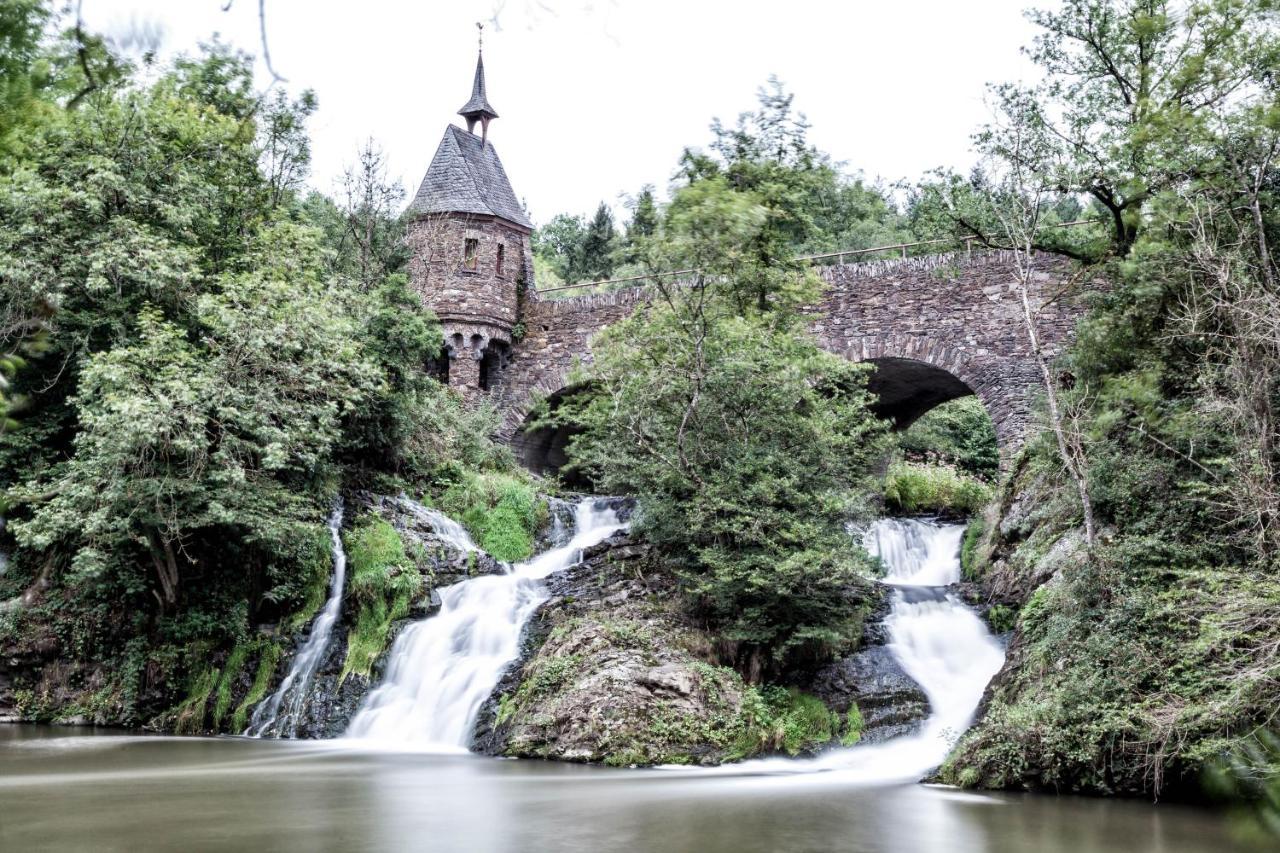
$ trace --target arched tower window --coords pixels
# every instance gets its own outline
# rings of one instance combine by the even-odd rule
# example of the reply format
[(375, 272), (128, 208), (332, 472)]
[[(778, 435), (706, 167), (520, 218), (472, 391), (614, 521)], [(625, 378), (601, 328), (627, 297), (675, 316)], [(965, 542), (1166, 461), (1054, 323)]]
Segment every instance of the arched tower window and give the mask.
[(477, 238), (466, 238), (464, 241), (463, 270), (474, 272), (478, 270), (479, 242)]
[(500, 243), (499, 243), (497, 247), (495, 270), (497, 277), (504, 277), (504, 267), (505, 245)]

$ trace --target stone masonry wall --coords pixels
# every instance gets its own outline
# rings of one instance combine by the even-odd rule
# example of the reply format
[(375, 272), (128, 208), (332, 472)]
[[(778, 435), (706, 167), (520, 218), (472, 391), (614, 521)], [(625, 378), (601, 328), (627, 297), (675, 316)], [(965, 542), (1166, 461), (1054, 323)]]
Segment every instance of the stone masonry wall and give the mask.
[[(521, 277), (528, 235), (494, 218), (452, 214), (445, 216), (421, 217), (410, 224), (406, 237), (412, 260), (409, 267), (411, 284), (425, 305), (444, 321), (467, 321), (511, 329), (517, 321), (517, 281)], [(476, 270), (464, 269), (464, 246), (467, 239), (477, 239), (478, 250)], [(503, 273), (497, 274), (498, 248), (504, 246)]]
[[(448, 383), (473, 400), (480, 392), (481, 361), (493, 341), (507, 346), (518, 319), (520, 283), (530, 280), (531, 255), (527, 231), (494, 217), (449, 214), (418, 218), (408, 226), (406, 238), (412, 257), (409, 267), (411, 285), (425, 305), (440, 318), (450, 365)], [(466, 240), (476, 239), (475, 264), (466, 264)]]
[[(969, 255), (961, 253), (823, 267), (818, 271), (830, 286), (821, 304), (813, 307), (812, 329), (824, 348), (855, 360), (912, 359), (946, 370), (970, 387), (991, 413), (1003, 449), (1019, 447), (1029, 429), (1033, 402), (1041, 387), (1040, 372), (1031, 354), (1010, 253), (992, 252)], [(501, 435), (508, 439), (517, 432), (535, 399), (565, 388), (574, 363), (591, 361), (590, 340), (597, 332), (652, 300), (652, 289), (640, 287), (564, 299), (527, 297), (524, 316), (525, 335), (512, 350), (511, 362), (493, 393), (504, 418)], [(1096, 284), (1075, 282), (1073, 265), (1061, 258), (1039, 256), (1031, 296), (1043, 349), (1052, 356), (1064, 347), (1084, 309), (1084, 293)]]

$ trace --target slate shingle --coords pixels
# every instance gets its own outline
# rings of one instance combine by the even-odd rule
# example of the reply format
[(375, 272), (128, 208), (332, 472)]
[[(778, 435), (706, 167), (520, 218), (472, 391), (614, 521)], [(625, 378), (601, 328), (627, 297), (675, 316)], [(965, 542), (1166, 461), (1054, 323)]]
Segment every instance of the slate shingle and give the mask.
[(468, 213), (496, 216), (527, 228), (532, 226), (514, 192), (492, 143), (482, 142), (482, 138), (450, 124), (447, 129), (420, 187), (407, 211), (411, 214)]

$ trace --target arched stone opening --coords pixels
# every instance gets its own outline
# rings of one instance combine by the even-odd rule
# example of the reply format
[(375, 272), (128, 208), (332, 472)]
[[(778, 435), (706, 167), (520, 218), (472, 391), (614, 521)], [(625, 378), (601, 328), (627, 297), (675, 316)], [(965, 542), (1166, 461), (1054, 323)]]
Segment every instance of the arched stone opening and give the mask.
[[(512, 437), (511, 446), (520, 464), (535, 474), (546, 476), (559, 476), (568, 488), (591, 492), (593, 483), (579, 472), (563, 470), (568, 462), (567, 448), (570, 441), (580, 430), (570, 425), (560, 424), (553, 426), (532, 426), (533, 415), (526, 415)], [(583, 385), (558, 390), (547, 396), (546, 403), (553, 414), (564, 400), (585, 390)]]
[(500, 381), (502, 372), (510, 362), (510, 346), (505, 342), (493, 339), (484, 350), (480, 360), (479, 371), (479, 386), (482, 390), (489, 391)]
[(878, 399), (873, 408), (878, 416), (892, 420), (895, 428), (900, 430), (908, 427), (925, 413), (943, 403), (975, 393), (974, 389), (949, 371), (923, 361), (897, 357), (878, 357), (865, 360), (876, 368), (868, 379), (868, 390)]

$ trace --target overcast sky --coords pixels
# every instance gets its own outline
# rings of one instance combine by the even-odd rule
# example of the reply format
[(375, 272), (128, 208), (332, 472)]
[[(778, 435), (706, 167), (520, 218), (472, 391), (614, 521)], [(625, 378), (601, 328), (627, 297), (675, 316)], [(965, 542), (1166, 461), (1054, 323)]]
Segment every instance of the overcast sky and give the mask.
[[(400, 0), (266, 0), (267, 31), (273, 64), (290, 90), (315, 89), (321, 107), (311, 123), (314, 186), (329, 193), (363, 140), (371, 136), (386, 150), (392, 170), (412, 196), (447, 125), (468, 97), (476, 56), (476, 21), (485, 21), (485, 60), (490, 101), (501, 116), (489, 130), (515, 189), (539, 224), (558, 212), (589, 213), (601, 199), (615, 205), (647, 182), (665, 188), (683, 146), (706, 144), (712, 117), (732, 118), (753, 106), (756, 89), (775, 73), (796, 95), (796, 105), (812, 122), (812, 142), (871, 179), (913, 178), (938, 165), (966, 168), (973, 160), (969, 135), (987, 116), (984, 83), (1027, 78), (1035, 73), (1018, 51), (1034, 32), (1020, 11), (1037, 0), (786, 0)], [(163, 53), (187, 50), (214, 34), (260, 56), (257, 0), (235, 0), (224, 13), (224, 0), (83, 0), (83, 14), (90, 27), (114, 36), (149, 27), (161, 33)], [(258, 61), (263, 86), (270, 79)]]

